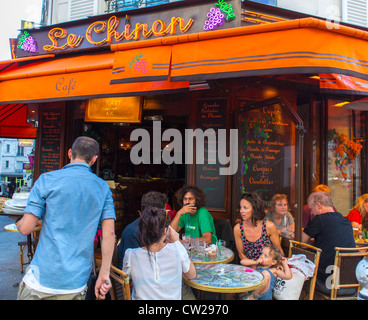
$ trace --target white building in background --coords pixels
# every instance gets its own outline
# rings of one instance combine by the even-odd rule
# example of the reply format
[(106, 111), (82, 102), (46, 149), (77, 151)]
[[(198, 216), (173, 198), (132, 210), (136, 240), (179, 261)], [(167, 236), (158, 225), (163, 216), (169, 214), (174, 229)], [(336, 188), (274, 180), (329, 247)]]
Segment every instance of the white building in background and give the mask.
[[(29, 169), (25, 169), (30, 162), (28, 156), (34, 152), (35, 144), (35, 139), (21, 139), (5, 138), (0, 138), (0, 181), (10, 181), (13, 177), (23, 185), (27, 183), (29, 187), (32, 185), (32, 181), (29, 181), (32, 174)], [(22, 142), (25, 142), (25, 140), (33, 145), (27, 146), (22, 146)]]
[(136, 9), (149, 6), (153, 6), (172, 2), (181, 1), (183, 0), (44, 0), (43, 2), (42, 25), (48, 25), (60, 23), (67, 21), (77, 20), (89, 17), (89, 16), (100, 15), (110, 12), (115, 12), (133, 9)]

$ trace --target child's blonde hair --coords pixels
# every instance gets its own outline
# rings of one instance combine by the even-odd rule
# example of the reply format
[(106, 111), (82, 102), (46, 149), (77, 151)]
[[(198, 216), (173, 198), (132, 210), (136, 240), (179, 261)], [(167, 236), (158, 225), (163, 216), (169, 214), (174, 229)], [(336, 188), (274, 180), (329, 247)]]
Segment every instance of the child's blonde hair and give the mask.
[(276, 265), (274, 266), (278, 267), (282, 265), (282, 259), (283, 255), (281, 251), (277, 246), (273, 244), (268, 244), (270, 245), (265, 245), (264, 248), (269, 248), (270, 250), (270, 254), (275, 262), (276, 260)]

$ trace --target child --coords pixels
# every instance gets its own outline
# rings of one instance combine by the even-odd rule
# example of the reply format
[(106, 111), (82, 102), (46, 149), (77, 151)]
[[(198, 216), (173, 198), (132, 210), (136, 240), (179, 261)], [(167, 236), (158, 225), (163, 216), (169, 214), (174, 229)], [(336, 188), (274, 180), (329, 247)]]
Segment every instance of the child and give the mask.
[(292, 274), (288, 265), (287, 264), (287, 259), (283, 257), (281, 252), (279, 248), (272, 244), (271, 244), (264, 247), (261, 255), (257, 261), (257, 270), (263, 273), (264, 279), (264, 284), (259, 288), (250, 293), (245, 299), (252, 300), (272, 300), (272, 292), (274, 288), (276, 282), (276, 278), (279, 277), (287, 280), (292, 278)]

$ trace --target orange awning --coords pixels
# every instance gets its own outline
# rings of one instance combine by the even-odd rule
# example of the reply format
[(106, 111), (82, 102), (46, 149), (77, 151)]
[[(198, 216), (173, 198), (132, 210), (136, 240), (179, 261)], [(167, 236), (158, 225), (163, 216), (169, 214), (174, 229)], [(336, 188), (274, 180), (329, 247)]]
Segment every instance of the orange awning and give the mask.
[(114, 59), (114, 53), (93, 54), (67, 58), (63, 58), (39, 63), (36, 62), (7, 72), (0, 73), (0, 103), (42, 102), (97, 98), (142, 95), (147, 95), (155, 93), (163, 93), (183, 90), (189, 88), (189, 82), (152, 81), (137, 83), (110, 84)]
[(258, 26), (237, 28), (233, 33), (226, 37), (208, 39), (173, 45), (171, 80), (204, 80), (231, 77), (266, 75), (319, 73), (341, 73), (358, 77), (368, 79), (368, 60), (366, 54), (368, 50), (368, 33), (355, 29), (341, 26), (339, 30), (328, 30), (325, 21), (309, 18)]
[(170, 77), (171, 81), (201, 81), (205, 80), (247, 76), (264, 75), (338, 73), (349, 75), (368, 80), (368, 60), (366, 54), (368, 50), (368, 32), (353, 28), (340, 25), (338, 29), (332, 28), (326, 21), (313, 18), (300, 19), (261, 25), (249, 26), (192, 34), (188, 34), (148, 40), (134, 43), (121, 43), (110, 46), (113, 51), (119, 51), (160, 46), (172, 46), (172, 56)]
[[(158, 38), (134, 42), (127, 42), (111, 45), (111, 52), (60, 58), (47, 61), (41, 60), (28, 61), (27, 65), (0, 70), (0, 103), (17, 103), (53, 101), (156, 94), (188, 89), (190, 81), (194, 81), (260, 75), (307, 74), (336, 73), (368, 80), (368, 32), (344, 26), (331, 30), (325, 21), (312, 18), (301, 19), (262, 25), (251, 26)], [(135, 63), (140, 61), (142, 65), (134, 69)]]
[(171, 46), (163, 46), (161, 47), (156, 47), (142, 48), (115, 52), (114, 57), (114, 62), (112, 72), (112, 77), (111, 84), (112, 84), (153, 81), (169, 80), (169, 73), (171, 58)]
[(36, 138), (37, 129), (27, 122), (28, 116), (28, 106), (25, 104), (9, 104), (5, 105), (0, 105), (0, 137), (21, 138)]
[(351, 94), (368, 95), (368, 80), (340, 74), (329, 73), (329, 74), (319, 74), (320, 80), (320, 85), (321, 91), (338, 94)]

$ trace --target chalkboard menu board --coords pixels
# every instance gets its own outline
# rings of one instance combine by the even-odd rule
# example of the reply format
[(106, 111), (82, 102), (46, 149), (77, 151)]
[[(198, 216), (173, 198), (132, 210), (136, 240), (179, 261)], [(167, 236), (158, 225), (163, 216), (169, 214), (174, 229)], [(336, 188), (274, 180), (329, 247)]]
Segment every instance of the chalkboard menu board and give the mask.
[(62, 148), (63, 142), (62, 136), (64, 116), (64, 108), (60, 107), (55, 108), (41, 108), (40, 113), (40, 134), (39, 157), (39, 173), (41, 174), (46, 172), (60, 169), (62, 165)]
[[(196, 185), (204, 191), (206, 195), (206, 207), (216, 209), (224, 209), (225, 201), (225, 175), (219, 175), (219, 168), (224, 166), (218, 162), (218, 139), (217, 135), (218, 129), (226, 129), (227, 117), (227, 99), (222, 98), (212, 99), (199, 99), (197, 105), (197, 128), (205, 131), (208, 129), (214, 129), (216, 133), (216, 145), (212, 146), (207, 140), (204, 145), (204, 164), (196, 164)], [(209, 159), (215, 160), (216, 164), (209, 164)]]
[(252, 110), (246, 110), (240, 113), (239, 118), (240, 144), (239, 148), (240, 158), (240, 195), (244, 192), (254, 192), (261, 196), (262, 199), (267, 202), (276, 194), (286, 194), (290, 200), (290, 193), (291, 187), (295, 185), (295, 134), (294, 125), (280, 104), (274, 104)]

